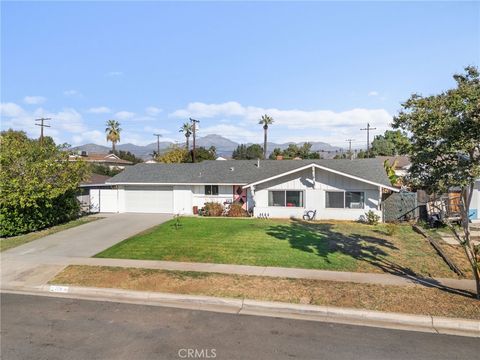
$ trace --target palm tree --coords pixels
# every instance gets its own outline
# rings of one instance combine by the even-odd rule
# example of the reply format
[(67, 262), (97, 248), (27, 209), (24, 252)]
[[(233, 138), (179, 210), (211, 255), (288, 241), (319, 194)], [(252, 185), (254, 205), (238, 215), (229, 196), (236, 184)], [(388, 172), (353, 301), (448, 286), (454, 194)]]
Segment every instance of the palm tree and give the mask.
[(189, 150), (189, 137), (191, 136), (192, 132), (192, 125), (188, 122), (187, 122), (183, 124), (180, 129), (179, 132), (183, 132), (185, 137), (186, 137), (186, 149)]
[(111, 141), (112, 143), (112, 152), (115, 153), (115, 144), (120, 141), (120, 132), (123, 130), (120, 128), (120, 124), (118, 121), (114, 120), (108, 120), (106, 124), (106, 126), (107, 126), (105, 130), (106, 136), (107, 141)]
[(267, 150), (267, 138), (268, 126), (272, 124), (273, 124), (274, 121), (273, 118), (265, 114), (265, 115), (262, 116), (260, 122), (259, 120), (259, 124), (263, 125), (264, 133), (264, 145), (263, 149), (264, 157), (266, 160)]

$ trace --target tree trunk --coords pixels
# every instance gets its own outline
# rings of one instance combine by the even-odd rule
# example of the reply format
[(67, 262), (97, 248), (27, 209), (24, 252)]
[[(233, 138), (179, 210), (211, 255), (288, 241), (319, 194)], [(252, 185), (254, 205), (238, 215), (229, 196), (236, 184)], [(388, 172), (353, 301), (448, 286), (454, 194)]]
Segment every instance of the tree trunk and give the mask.
[(189, 149), (189, 136), (186, 136), (186, 148), (188, 152)]
[(116, 142), (112, 141), (112, 151), (114, 155), (115, 153), (115, 149), (116, 151), (115, 147), (115, 143)]
[(267, 157), (267, 134), (268, 126), (266, 125), (262, 128), (264, 128), (264, 147), (263, 151), (264, 155), (264, 159), (268, 158)]
[[(476, 293), (477, 299), (480, 299), (480, 271), (479, 264), (477, 256), (475, 249), (475, 245), (471, 241), (469, 221), (469, 213), (474, 187), (474, 182), (468, 186), (463, 188), (461, 194), (461, 201), (463, 202), (463, 206), (461, 209), (461, 220), (462, 228), (464, 233), (464, 237), (463, 242), (459, 235), (455, 234), (458, 239), (461, 243), (464, 249), (466, 255), (472, 268), (473, 275), (476, 285), (477, 295)], [(454, 229), (454, 233), (456, 232)]]

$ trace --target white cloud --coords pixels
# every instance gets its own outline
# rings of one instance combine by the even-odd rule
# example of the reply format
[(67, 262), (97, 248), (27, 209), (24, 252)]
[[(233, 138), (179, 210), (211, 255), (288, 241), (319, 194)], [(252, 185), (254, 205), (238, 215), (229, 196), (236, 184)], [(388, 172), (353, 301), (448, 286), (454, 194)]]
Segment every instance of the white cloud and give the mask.
[(115, 77), (122, 76), (123, 74), (123, 72), (119, 71), (111, 71), (105, 74), (105, 75), (109, 77)]
[(81, 97), (82, 95), (79, 91), (72, 89), (68, 90), (66, 90), (63, 92), (64, 96), (71, 97)]
[(145, 113), (149, 116), (153, 116), (152, 117), (156, 116), (162, 112), (163, 110), (159, 108), (152, 106), (150, 106), (145, 109)]
[(110, 113), (111, 111), (111, 109), (105, 106), (101, 106), (99, 107), (94, 107), (87, 110), (87, 112), (92, 113), (99, 114), (106, 113)]
[(375, 91), (370, 91), (368, 94), (368, 96), (372, 97), (379, 96), (379, 92)]
[(361, 138), (363, 132), (359, 132), (368, 122), (379, 131), (387, 129), (393, 117), (384, 109), (371, 109), (357, 108), (339, 112), (328, 110), (319, 110), (307, 111), (295, 109), (289, 110), (284, 110), (273, 108), (265, 108), (250, 106), (244, 106), (237, 102), (229, 102), (217, 104), (208, 104), (196, 102), (190, 104), (184, 109), (178, 109), (168, 116), (181, 118), (194, 117), (200, 119), (214, 118), (220, 122), (226, 118), (234, 118), (236, 125), (230, 125), (222, 124), (208, 128), (202, 129), (204, 134), (215, 133), (236, 139), (254, 137), (249, 141), (259, 141), (258, 137), (261, 132), (257, 122), (263, 114), (268, 114), (274, 118), (274, 122), (269, 132), (269, 140), (284, 142), (294, 138), (298, 141), (315, 141), (338, 142), (353, 136)]
[(87, 129), (84, 123), (82, 116), (79, 112), (72, 108), (66, 108), (61, 111), (57, 112), (52, 112), (39, 108), (34, 111), (34, 117), (46, 117), (51, 118), (50, 122), (53, 127), (63, 130), (70, 133), (81, 133), (86, 131)]
[(72, 136), (72, 145), (78, 145), (88, 143), (93, 143), (101, 145), (107, 145), (105, 134), (100, 131), (96, 130), (91, 130), (93, 131), (87, 131), (81, 134), (79, 134)]
[(114, 116), (120, 120), (127, 120), (133, 118), (135, 115), (135, 113), (127, 111), (120, 111), (116, 113), (115, 114)]
[(0, 106), (0, 115), (3, 117), (16, 117), (21, 116), (24, 112), (24, 110), (18, 105), (14, 103), (1, 103)]
[(210, 118), (218, 116), (244, 116), (247, 109), (237, 102), (229, 102), (218, 104), (207, 104), (199, 102), (195, 102), (188, 104), (187, 108), (183, 109), (177, 110), (169, 115), (173, 117), (182, 118), (192, 117), (193, 116), (203, 118)]
[(33, 104), (33, 105), (37, 104), (41, 104), (45, 102), (46, 102), (47, 99), (45, 97), (41, 96), (25, 96), (23, 100), (24, 103), (27, 104)]

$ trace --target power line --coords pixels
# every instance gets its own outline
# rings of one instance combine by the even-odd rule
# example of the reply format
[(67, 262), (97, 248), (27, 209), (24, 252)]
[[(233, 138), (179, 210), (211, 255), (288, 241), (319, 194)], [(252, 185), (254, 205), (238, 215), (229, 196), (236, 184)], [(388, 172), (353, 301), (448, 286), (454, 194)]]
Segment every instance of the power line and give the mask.
[(192, 162), (195, 163), (196, 161), (196, 124), (200, 122), (201, 121), (191, 118), (189, 118), (192, 124), (193, 145), (192, 154)]
[(367, 123), (367, 127), (359, 130), (366, 131), (367, 131), (367, 156), (369, 156), (370, 152), (370, 135), (370, 131), (372, 130), (376, 130), (376, 128), (372, 128), (369, 123)]
[(44, 131), (44, 127), (51, 127), (50, 125), (43, 123), (46, 121), (48, 121), (52, 119), (50, 118), (38, 118), (40, 119), (35, 119), (36, 122), (41, 122), (39, 123), (34, 124), (41, 127), (40, 142), (40, 144), (43, 145)]

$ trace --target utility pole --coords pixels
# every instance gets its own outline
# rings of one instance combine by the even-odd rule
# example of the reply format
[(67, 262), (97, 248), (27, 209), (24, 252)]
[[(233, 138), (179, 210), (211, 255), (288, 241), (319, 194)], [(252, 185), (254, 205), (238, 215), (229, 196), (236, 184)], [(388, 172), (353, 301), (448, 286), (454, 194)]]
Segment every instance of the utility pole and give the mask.
[(376, 128), (372, 128), (369, 123), (367, 123), (367, 127), (359, 130), (366, 131), (367, 131), (367, 157), (371, 156), (370, 155), (370, 139), (369, 135), (371, 130), (376, 130)]
[(192, 153), (192, 162), (194, 163), (196, 162), (196, 158), (195, 154), (196, 150), (196, 124), (200, 122), (201, 121), (192, 118), (188, 119), (191, 121), (192, 125), (193, 144)]
[(163, 135), (159, 134), (152, 134), (157, 137), (157, 155), (158, 157), (160, 153), (160, 149), (159, 138)]
[(353, 159), (352, 154), (353, 156), (352, 151), (352, 141), (356, 141), (353, 139), (349, 139), (345, 140), (349, 143), (349, 157), (351, 161)]
[(50, 118), (45, 118), (41, 117), (43, 118), (35, 119), (36, 122), (40, 122), (35, 124), (36, 125), (41, 127), (40, 141), (40, 145), (43, 145), (44, 131), (44, 127), (51, 127), (51, 126), (44, 123), (46, 121), (48, 121), (52, 119)]

